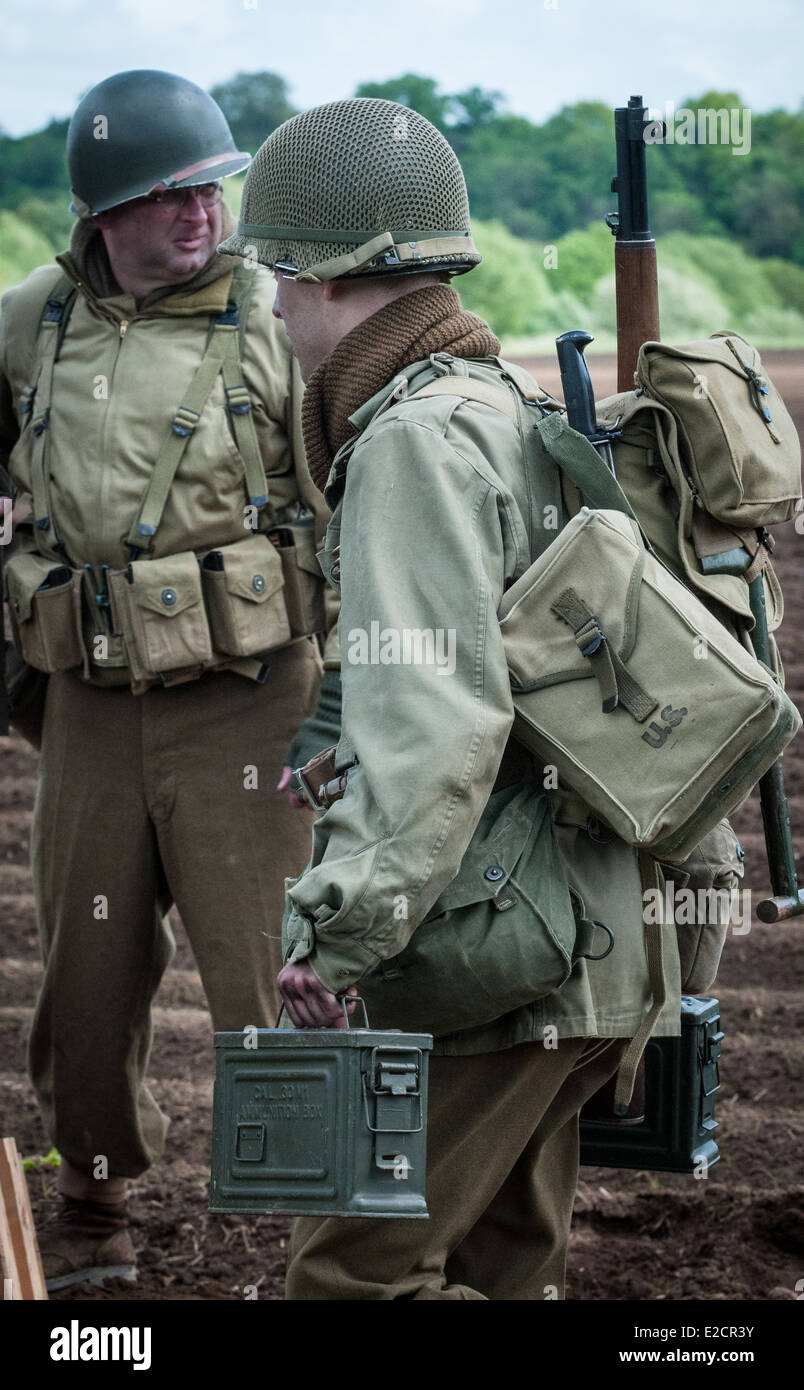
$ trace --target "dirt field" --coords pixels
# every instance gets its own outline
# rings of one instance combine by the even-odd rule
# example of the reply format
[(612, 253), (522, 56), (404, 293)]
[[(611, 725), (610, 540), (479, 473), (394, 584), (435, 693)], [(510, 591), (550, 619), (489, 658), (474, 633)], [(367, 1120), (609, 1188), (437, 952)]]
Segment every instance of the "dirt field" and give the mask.
[[(660, 1300), (795, 1299), (797, 1281), (804, 1277), (804, 1187), (802, 1183), (804, 1041), (800, 1034), (800, 991), (804, 981), (804, 920), (774, 927), (755, 920), (749, 934), (730, 937), (716, 989), (725, 1036), (717, 1112), (721, 1159), (703, 1182), (684, 1176), (584, 1167), (581, 1176), (569, 1261), (568, 1298), (579, 1300)], [(136, 1183), (134, 1240), (139, 1249), (140, 1274), (137, 1287), (118, 1282), (101, 1291), (81, 1286), (53, 1296), (58, 1299), (239, 1299), (246, 1285), (257, 1285), (259, 1298), (280, 1299), (288, 1219), (221, 1217), (207, 1212), (213, 1052), (205, 1002), (186, 938), (177, 922), (178, 952), (158, 995), (149, 1084), (172, 1121), (164, 1163)], [(0, 754), (0, 908), (3, 923), (0, 981), (0, 1126), (26, 1156), (46, 1154), (49, 1146), (25, 1072), (25, 1047), (41, 972), (27, 854), (36, 770), (36, 756), (16, 737)], [(779, 571), (788, 609), (780, 639), (790, 695), (804, 708), (804, 656), (799, 652), (804, 616), (803, 539), (790, 526), (777, 530)], [(755, 797), (734, 820), (746, 853), (746, 880), (756, 903), (767, 891), (758, 801)], [(804, 353), (767, 353), (765, 360), (804, 434)], [(804, 850), (804, 735), (784, 762), (794, 830)], [(28, 1177), (35, 1218), (54, 1206), (52, 1169)], [(592, 358), (591, 365), (598, 398), (615, 389), (612, 359)], [(557, 391), (559, 378), (552, 361), (527, 364), (544, 386)]]

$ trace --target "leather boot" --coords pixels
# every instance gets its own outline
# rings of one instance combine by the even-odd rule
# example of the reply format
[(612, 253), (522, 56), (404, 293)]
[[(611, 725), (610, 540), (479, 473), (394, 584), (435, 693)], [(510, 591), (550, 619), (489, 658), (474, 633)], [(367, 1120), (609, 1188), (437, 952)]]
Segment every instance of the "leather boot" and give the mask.
[(114, 1203), (80, 1199), (61, 1195), (62, 1208), (55, 1220), (44, 1228), (38, 1240), (47, 1289), (52, 1292), (82, 1281), (98, 1284), (111, 1277), (120, 1277), (132, 1281), (136, 1280), (136, 1256), (129, 1232), (127, 1201), (125, 1197)]

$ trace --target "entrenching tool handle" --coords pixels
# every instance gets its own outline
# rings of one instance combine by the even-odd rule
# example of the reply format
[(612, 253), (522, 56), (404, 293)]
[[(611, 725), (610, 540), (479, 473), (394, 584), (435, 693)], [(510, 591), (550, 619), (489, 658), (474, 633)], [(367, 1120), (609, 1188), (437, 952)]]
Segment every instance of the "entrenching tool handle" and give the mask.
[[(771, 923), (804, 914), (804, 895), (799, 891), (787, 800), (783, 783), (782, 764), (780, 757), (761, 779), (759, 784), (764, 835), (773, 896), (757, 904), (757, 915), (760, 921)], [(756, 658), (771, 668), (770, 647), (762, 573), (749, 583), (749, 603), (756, 623), (750, 634)]]

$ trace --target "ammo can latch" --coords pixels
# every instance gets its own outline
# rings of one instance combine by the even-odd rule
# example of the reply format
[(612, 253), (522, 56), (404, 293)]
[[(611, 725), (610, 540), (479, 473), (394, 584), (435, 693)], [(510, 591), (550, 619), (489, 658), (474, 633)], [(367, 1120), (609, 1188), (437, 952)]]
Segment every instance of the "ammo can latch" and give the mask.
[(363, 1093), (367, 1128), (374, 1134), (374, 1157), (376, 1168), (393, 1171), (401, 1178), (407, 1177), (411, 1164), (399, 1141), (391, 1142), (388, 1136), (420, 1133), (423, 1127), (421, 1084), (422, 1054), (420, 1049), (391, 1044), (372, 1048), (362, 1079)]
[(705, 1023), (699, 1051), (699, 1063), (701, 1071), (701, 1089), (703, 1098), (708, 1098), (716, 1092), (720, 1086), (718, 1061), (721, 1055), (721, 1045), (724, 1035), (719, 1028), (719, 1019), (713, 1019)]

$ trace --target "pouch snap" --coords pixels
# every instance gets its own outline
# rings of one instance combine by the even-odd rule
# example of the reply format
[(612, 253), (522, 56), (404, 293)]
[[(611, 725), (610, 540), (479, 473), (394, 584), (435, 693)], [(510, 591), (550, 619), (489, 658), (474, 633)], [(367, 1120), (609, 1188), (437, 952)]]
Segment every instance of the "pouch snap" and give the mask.
[(494, 882), (498, 881), (504, 877), (504, 869), (498, 865), (490, 865), (484, 872), (484, 878), (490, 881)]
[(161, 595), (162, 601), (166, 606), (171, 607), (176, 603), (177, 596), (175, 590), (171, 588), (165, 588)]

